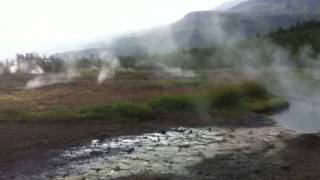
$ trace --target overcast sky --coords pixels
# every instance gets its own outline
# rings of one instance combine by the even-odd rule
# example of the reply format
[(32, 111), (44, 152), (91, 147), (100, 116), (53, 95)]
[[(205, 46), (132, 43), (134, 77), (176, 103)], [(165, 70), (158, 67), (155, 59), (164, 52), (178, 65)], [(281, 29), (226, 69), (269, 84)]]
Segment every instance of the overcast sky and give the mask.
[(231, 0), (0, 0), (0, 57), (11, 56), (18, 52), (30, 52), (34, 51), (43, 52), (48, 52), (48, 50), (62, 50), (74, 47), (73, 45), (90, 41), (99, 37), (104, 37), (109, 35), (148, 28), (173, 22), (181, 18), (187, 13), (191, 11), (212, 9), (222, 3)]

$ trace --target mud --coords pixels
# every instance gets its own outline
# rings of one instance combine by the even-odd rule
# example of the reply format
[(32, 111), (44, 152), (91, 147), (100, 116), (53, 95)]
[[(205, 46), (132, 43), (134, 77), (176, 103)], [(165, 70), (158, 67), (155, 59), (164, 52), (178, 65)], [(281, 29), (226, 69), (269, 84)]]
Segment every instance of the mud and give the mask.
[(280, 141), (264, 143), (263, 145), (236, 149), (231, 150), (227, 153), (216, 155), (215, 157), (206, 159), (202, 162), (188, 168), (190, 174), (183, 176), (179, 176), (172, 174), (155, 175), (145, 174), (119, 178), (116, 180), (182, 180), (186, 179), (195, 180), (316, 180), (320, 179), (319, 165), (320, 161), (320, 136), (316, 134), (304, 134), (302, 135), (294, 135), (286, 138)]
[(227, 128), (212, 128), (184, 128), (172, 129), (166, 132), (134, 136), (122, 137), (104, 140), (94, 140), (85, 146), (65, 151), (62, 155), (63, 157), (73, 159), (70, 163), (63, 166), (55, 171), (55, 178), (60, 179), (110, 179), (143, 174), (150, 174), (154, 175), (161, 174), (173, 174), (176, 176), (193, 176), (188, 167), (192, 166), (201, 162), (206, 159), (229, 153), (231, 150), (243, 149), (262, 146), (264, 144), (278, 142), (281, 138), (291, 136), (290, 132), (279, 127), (241, 128), (235, 130), (231, 130)]

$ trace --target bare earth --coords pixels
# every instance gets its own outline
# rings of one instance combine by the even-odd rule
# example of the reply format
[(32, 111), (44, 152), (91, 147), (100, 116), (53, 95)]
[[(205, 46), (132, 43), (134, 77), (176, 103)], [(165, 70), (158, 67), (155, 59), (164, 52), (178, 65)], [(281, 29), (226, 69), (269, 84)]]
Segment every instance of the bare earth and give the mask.
[[(301, 136), (283, 128), (273, 125), (273, 121), (262, 115), (254, 115), (246, 118), (247, 124), (224, 127), (218, 127), (205, 120), (182, 124), (168, 121), (131, 124), (108, 124), (100, 121), (59, 123), (55, 122), (8, 122), (6, 118), (0, 114), (0, 179), (14, 179), (18, 180), (41, 179), (129, 179), (144, 180), (167, 179), (184, 179), (253, 180), (260, 179), (299, 180), (307, 179), (316, 180), (320, 179), (319, 167), (320, 159), (320, 139), (317, 135)], [(11, 109), (23, 109), (37, 111), (55, 107), (72, 108), (77, 106), (122, 101), (143, 102), (152, 97), (174, 94), (191, 93), (195, 90), (201, 90), (206, 85), (184, 84), (174, 85), (166, 82), (168, 79), (154, 75), (132, 77), (124, 75), (99, 86), (96, 83), (96, 77), (91, 76), (79, 78), (71, 82), (30, 90), (24, 90), (25, 83), (33, 77), (28, 75), (0, 76), (0, 111)], [(234, 80), (229, 76), (216, 76), (212, 74), (216, 81), (223, 81)]]

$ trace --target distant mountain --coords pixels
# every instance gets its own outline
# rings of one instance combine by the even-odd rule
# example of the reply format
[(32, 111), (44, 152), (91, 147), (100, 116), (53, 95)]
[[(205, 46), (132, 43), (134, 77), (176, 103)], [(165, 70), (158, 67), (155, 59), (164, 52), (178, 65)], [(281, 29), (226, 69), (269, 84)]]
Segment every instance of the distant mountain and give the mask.
[(243, 13), (220, 12), (210, 11), (204, 11), (200, 12), (194, 12), (187, 15), (179, 21), (169, 26), (152, 30), (142, 33), (132, 34), (114, 41), (111, 49), (117, 54), (124, 55), (139, 54), (147, 52), (150, 53), (164, 53), (179, 48), (189, 48), (211, 46), (209, 45), (226, 43), (243, 39), (260, 34), (265, 34), (280, 27), (287, 28), (299, 22), (314, 20), (320, 20), (320, 14), (267, 14), (269, 15), (261, 14), (251, 15)]
[(169, 52), (176, 49), (183, 48), (203, 47), (217, 44), (226, 43), (251, 37), (257, 34), (265, 34), (280, 27), (287, 28), (299, 22), (314, 20), (320, 22), (320, 0), (238, 0), (222, 6), (226, 11), (206, 11), (192, 12), (188, 14), (180, 20), (170, 25), (141, 32), (129, 34), (118, 37), (111, 43), (107, 45), (101, 42), (93, 44), (89, 47), (95, 49), (88, 52), (96, 53), (100, 51), (98, 49), (112, 51), (116, 54), (121, 55), (133, 55), (147, 53), (162, 53)]
[(243, 2), (247, 1), (249, 0), (231, 0), (233, 1), (229, 1), (220, 5), (220, 6), (214, 8), (213, 10), (216, 11), (224, 11), (228, 10), (233, 7)]
[(249, 13), (270, 14), (278, 13), (287, 14), (297, 14), (306, 13), (310, 14), (315, 13), (320, 13), (320, 1), (318, 0), (251, 0), (244, 2), (232, 7), (226, 11), (232, 12)]

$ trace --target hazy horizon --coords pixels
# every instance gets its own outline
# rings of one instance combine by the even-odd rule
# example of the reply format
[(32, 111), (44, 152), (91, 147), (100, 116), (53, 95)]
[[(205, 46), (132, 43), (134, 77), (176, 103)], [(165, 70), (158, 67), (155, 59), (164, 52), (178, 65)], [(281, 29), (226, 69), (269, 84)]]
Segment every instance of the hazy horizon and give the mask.
[(209, 10), (231, 0), (218, 0), (214, 1), (208, 0), (191, 0), (187, 1), (181, 0), (164, 0), (160, 1), (150, 0), (139, 0), (135, 1), (123, 0), (112, 1), (94, 0), (67, 0), (69, 1), (57, 0), (53, 1), (47, 0), (31, 0), (27, 1), (17, 0), (5, 1), (0, 2), (0, 21), (1, 25), (0, 42), (0, 57), (12, 57), (17, 53), (32, 52), (49, 53), (49, 52), (69, 50), (75, 49), (86, 43), (99, 39), (99, 37), (106, 37), (115, 34), (141, 30), (171, 23), (183, 17), (187, 12), (202, 10)]

